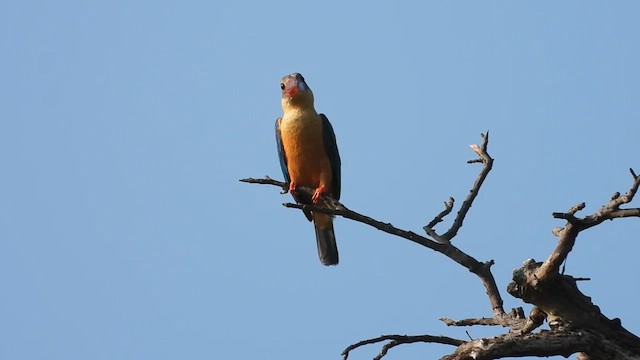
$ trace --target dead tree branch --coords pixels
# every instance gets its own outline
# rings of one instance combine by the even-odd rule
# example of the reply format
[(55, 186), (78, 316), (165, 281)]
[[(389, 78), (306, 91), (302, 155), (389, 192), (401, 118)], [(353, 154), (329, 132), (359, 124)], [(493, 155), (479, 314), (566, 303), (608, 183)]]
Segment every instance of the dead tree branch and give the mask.
[[(503, 301), (490, 268), (494, 264), (493, 260), (482, 262), (477, 260), (450, 243), (453, 237), (455, 237), (475, 199), (479, 192), (481, 186), (492, 168), (493, 160), (487, 152), (489, 133), (481, 135), (483, 141), (481, 146), (477, 145), (471, 145), (472, 149), (480, 158), (468, 161), (470, 163), (482, 163), (483, 167), (480, 173), (456, 217), (450, 229), (441, 236), (437, 235), (432, 226), (442, 221), (444, 217), (450, 213), (454, 203), (453, 197), (446, 204), (445, 210), (436, 216), (424, 229), (433, 239), (422, 236), (410, 231), (397, 228), (390, 223), (382, 222), (349, 209), (338, 201), (326, 196), (322, 198), (324, 204), (316, 205), (286, 203), (282, 205), (287, 207), (339, 216), (359, 222), (396, 236), (401, 237), (443, 254), (478, 276), (483, 284), (490, 302), (493, 316), (501, 325), (519, 329), (525, 324), (521, 319), (511, 317), (503, 310)], [(269, 178), (263, 179), (248, 178), (239, 180), (243, 182), (275, 185), (287, 190), (287, 184)], [(297, 191), (305, 193), (306, 195), (313, 194), (314, 189), (298, 186)]]
[[(296, 204), (288, 203), (282, 204), (286, 207), (300, 209), (308, 211), (324, 213), (339, 216), (365, 224), (395, 236), (401, 237), (443, 254), (478, 276), (484, 285), (488, 295), (494, 316), (505, 326), (512, 326), (517, 327), (513, 320), (504, 311), (503, 306), (503, 302), (490, 268), (495, 263), (491, 260), (486, 262), (480, 262), (450, 243), (440, 243), (410, 231), (400, 229), (389, 223), (382, 222), (349, 209), (331, 198), (329, 202), (335, 208), (328, 208), (303, 204)], [(312, 190), (307, 188), (302, 188), (305, 192)], [(296, 191), (300, 191), (299, 187)]]
[(501, 324), (494, 318), (471, 318), (459, 320), (455, 320), (447, 318), (439, 318), (443, 322), (448, 326), (474, 326), (478, 325), (487, 326), (495, 326)]
[[(448, 360), (477, 359), (495, 359), (507, 357), (568, 355), (578, 353), (580, 359), (640, 359), (640, 338), (623, 328), (619, 319), (610, 319), (604, 316), (590, 298), (581, 293), (576, 286), (576, 281), (584, 279), (561, 274), (560, 267), (572, 249), (580, 232), (608, 220), (629, 217), (640, 217), (640, 208), (620, 208), (632, 201), (640, 185), (640, 177), (630, 170), (634, 182), (626, 194), (615, 193), (607, 204), (594, 213), (582, 218), (575, 216), (587, 206), (583, 203), (574, 206), (565, 213), (552, 213), (555, 218), (567, 220), (565, 226), (553, 229), (553, 234), (559, 237), (557, 247), (543, 263), (530, 259), (524, 262), (523, 267), (514, 271), (513, 280), (507, 288), (508, 293), (534, 306), (527, 317), (520, 307), (506, 313), (503, 308), (503, 301), (491, 271), (493, 260), (481, 262), (454, 246), (451, 241), (456, 236), (493, 165), (493, 160), (488, 153), (488, 133), (482, 135), (482, 144), (470, 146), (479, 157), (467, 163), (481, 163), (483, 166), (469, 193), (448, 230), (440, 235), (433, 228), (452, 212), (455, 201), (452, 197), (445, 202), (445, 208), (424, 227), (426, 237), (413, 232), (398, 228), (387, 222), (383, 222), (349, 209), (338, 201), (326, 196), (316, 205), (285, 203), (285, 207), (339, 216), (359, 222), (441, 253), (478, 276), (485, 288), (492, 310), (493, 318), (473, 318), (458, 320), (443, 318), (439, 319), (449, 326), (499, 325), (510, 328), (509, 333), (495, 337), (465, 341), (440, 336), (424, 335), (386, 335), (349, 345), (343, 352), (344, 360), (353, 349), (366, 345), (388, 341), (374, 359), (382, 359), (391, 348), (403, 344), (422, 342), (449, 344), (457, 347), (455, 352), (442, 358)], [(267, 177), (263, 179), (248, 178), (239, 181), (250, 183), (265, 184), (281, 187), (283, 193), (287, 192), (288, 184)], [(298, 186), (297, 191), (311, 197), (315, 189)], [(533, 333), (546, 320), (552, 330)]]
[(420, 335), (416, 336), (402, 335), (383, 335), (379, 337), (358, 342), (349, 346), (342, 352), (343, 360), (347, 360), (350, 352), (353, 350), (362, 346), (386, 341), (390, 341), (383, 346), (379, 354), (373, 360), (379, 360), (387, 354), (388, 350), (396, 346), (400, 345), (420, 342), (425, 343), (436, 343), (448, 345), (459, 346), (465, 343), (465, 341), (443, 336)]
[[(547, 259), (541, 263), (531, 259), (524, 262), (523, 267), (514, 271), (513, 280), (506, 289), (511, 295), (536, 306), (544, 315), (552, 328), (596, 330), (603, 338), (602, 343), (607, 343), (612, 348), (626, 349), (636, 357), (640, 357), (640, 338), (623, 328), (619, 319), (610, 319), (603, 315), (598, 307), (591, 302), (591, 298), (583, 294), (576, 285), (578, 279), (560, 273), (560, 267), (572, 249), (580, 232), (602, 223), (603, 221), (626, 217), (640, 217), (640, 209), (621, 209), (621, 206), (632, 201), (640, 185), (640, 178), (630, 169), (633, 179), (631, 187), (624, 196), (616, 193), (611, 197), (610, 201), (593, 214), (581, 218), (574, 215), (585, 208), (584, 202), (574, 206), (565, 213), (552, 213), (555, 218), (567, 220), (564, 227), (554, 229), (554, 233), (559, 237), (557, 246)], [(585, 352), (583, 357), (594, 359), (604, 358), (595, 353)]]
[(489, 138), (489, 131), (481, 135), (483, 141), (481, 146), (475, 145), (469, 145), (472, 149), (479, 157), (478, 159), (470, 160), (467, 163), (481, 163), (484, 165), (480, 173), (468, 195), (464, 201), (450, 229), (441, 236), (444, 240), (449, 241), (456, 236), (458, 231), (462, 226), (465, 218), (479, 192), (481, 187), (492, 168), (494, 159), (488, 154), (487, 150)]
[[(536, 333), (517, 336), (506, 334), (490, 338), (486, 338), (469, 341), (459, 346), (453, 354), (442, 357), (441, 360), (485, 360), (529, 356), (545, 357), (557, 355), (565, 357), (579, 352), (592, 353), (605, 356), (598, 359), (637, 359), (637, 358), (603, 338), (599, 334), (588, 331), (544, 331)], [(620, 357), (611, 356), (617, 353), (624, 354)]]
[(567, 213), (553, 212), (552, 217), (567, 220), (567, 223), (564, 228), (558, 231), (560, 239), (556, 248), (538, 270), (536, 275), (542, 280), (547, 277), (558, 273), (560, 266), (564, 261), (574, 245), (579, 232), (600, 224), (606, 220), (612, 220), (616, 218), (635, 217), (640, 217), (640, 208), (620, 209), (622, 205), (630, 203), (633, 199), (640, 185), (640, 176), (636, 175), (633, 169), (629, 169), (633, 179), (632, 185), (626, 194), (622, 195), (618, 192), (614, 193), (609, 202), (603, 206), (596, 212), (583, 218), (576, 217), (575, 214), (585, 208), (585, 202), (572, 207)]

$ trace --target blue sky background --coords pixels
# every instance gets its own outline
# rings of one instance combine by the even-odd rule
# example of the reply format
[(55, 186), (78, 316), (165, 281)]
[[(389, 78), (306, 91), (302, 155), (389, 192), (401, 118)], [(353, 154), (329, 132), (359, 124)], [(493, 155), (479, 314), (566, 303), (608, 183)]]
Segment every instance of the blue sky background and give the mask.
[[(585, 200), (588, 214), (596, 210), (616, 191), (625, 192), (631, 183), (628, 167), (640, 172), (639, 6), (638, 2), (448, 2), (118, 1), (7, 1), (0, 5), (0, 279), (0, 359), (337, 359), (347, 344), (386, 333), (446, 335), (462, 339), (502, 333), (499, 328), (447, 328), (436, 319), (491, 316), (484, 289), (477, 278), (444, 256), (345, 219), (335, 221), (341, 264), (330, 269), (319, 264), (312, 226), (296, 211), (280, 206), (291, 199), (273, 187), (238, 183), (238, 178), (269, 176), (281, 179), (273, 132), (274, 119), (281, 114), (279, 78), (294, 71), (302, 72), (316, 95), (316, 108), (328, 115), (336, 131), (343, 164), (343, 202), (352, 209), (417, 232), (440, 210), (449, 195), (462, 202), (480, 167), (464, 163), (475, 156), (467, 146), (480, 141), (479, 133), (489, 129), (495, 166), (455, 242), (460, 248), (482, 261), (495, 259), (494, 273), (501, 291), (510, 282), (511, 271), (528, 258), (543, 260), (556, 245), (550, 229), (563, 224), (550, 215)], [(605, 223), (582, 234), (567, 263), (567, 273), (593, 279), (579, 285), (609, 317), (620, 317), (631, 332), (640, 333), (636, 280), (639, 220), (625, 219)], [(388, 359), (436, 358), (454, 350), (444, 345), (410, 345), (392, 349)], [(355, 351), (349, 359), (369, 359), (380, 349), (377, 345)], [(506, 309), (523, 305), (503, 291)]]

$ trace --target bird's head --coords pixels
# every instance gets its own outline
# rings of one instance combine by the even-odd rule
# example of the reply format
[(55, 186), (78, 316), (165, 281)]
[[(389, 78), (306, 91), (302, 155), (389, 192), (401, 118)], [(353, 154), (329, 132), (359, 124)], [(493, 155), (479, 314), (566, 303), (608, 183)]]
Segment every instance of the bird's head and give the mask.
[(313, 106), (314, 96), (313, 98), (313, 93), (306, 83), (302, 75), (298, 73), (293, 73), (283, 77), (280, 84), (282, 91), (282, 104), (283, 108), (302, 106)]

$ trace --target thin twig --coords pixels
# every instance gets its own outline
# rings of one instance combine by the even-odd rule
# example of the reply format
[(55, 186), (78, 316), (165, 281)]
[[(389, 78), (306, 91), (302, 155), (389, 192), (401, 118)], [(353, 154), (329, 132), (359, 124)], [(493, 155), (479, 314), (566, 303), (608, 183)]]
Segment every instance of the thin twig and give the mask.
[(287, 183), (275, 180), (267, 176), (264, 176), (266, 177), (262, 179), (258, 178), (247, 178), (238, 180), (241, 182), (250, 183), (262, 184), (273, 185), (281, 187), (285, 193), (288, 192), (288, 188)]
[(441, 236), (445, 240), (450, 241), (457, 233), (462, 226), (465, 218), (479, 192), (482, 185), (492, 168), (493, 160), (489, 155), (487, 151), (489, 136), (488, 130), (485, 134), (481, 134), (483, 141), (482, 146), (474, 145), (471, 146), (474, 151), (480, 157), (477, 159), (468, 161), (469, 163), (480, 162), (484, 164), (482, 169), (467, 197), (464, 201), (452, 224), (451, 228)]
[(412, 336), (406, 335), (383, 335), (375, 338), (364, 340), (348, 346), (342, 353), (343, 356), (343, 360), (347, 360), (350, 352), (353, 350), (362, 346), (385, 341), (390, 341), (388, 344), (384, 345), (379, 354), (374, 359), (378, 360), (385, 356), (389, 349), (398, 345), (420, 342), (429, 343), (437, 343), (456, 346), (459, 346), (465, 343), (465, 341), (443, 336), (421, 335)]
[[(482, 139), (482, 145), (471, 145), (472, 150), (478, 155), (478, 159), (468, 161), (468, 163), (481, 163), (484, 165), (456, 216), (449, 230), (440, 235), (432, 228), (451, 212), (454, 204), (454, 199), (450, 197), (448, 202), (445, 203), (445, 209), (441, 212), (428, 224), (422, 229), (439, 244), (443, 244), (450, 245), (451, 240), (455, 237), (462, 226), (465, 218), (479, 192), (481, 187), (492, 168), (493, 163), (493, 159), (488, 153), (489, 131), (481, 135)], [(503, 308), (503, 302), (500, 294), (490, 270), (490, 263), (485, 263), (480, 270), (475, 271), (468, 267), (473, 272), (480, 277), (486, 289), (492, 307), (492, 311), (495, 319), (504, 324), (507, 318)]]
[(445, 209), (434, 217), (435, 218), (424, 227), (424, 228), (428, 233), (427, 229), (431, 229), (440, 222), (442, 222), (444, 217), (448, 215), (452, 211), (454, 204), (455, 201), (453, 197), (450, 197), (445, 203), (444, 201)]

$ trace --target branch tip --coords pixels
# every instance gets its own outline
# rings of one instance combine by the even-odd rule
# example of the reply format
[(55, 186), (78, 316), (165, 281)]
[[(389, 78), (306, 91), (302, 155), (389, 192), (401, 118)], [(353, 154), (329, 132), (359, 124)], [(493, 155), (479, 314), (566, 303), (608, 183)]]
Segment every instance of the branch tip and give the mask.
[(482, 149), (486, 152), (488, 144), (489, 138), (489, 130), (488, 130), (483, 134), (481, 134), (481, 138), (483, 139)]
[(579, 211), (583, 210), (587, 204), (584, 202), (577, 204), (570, 208), (568, 212), (568, 214), (569, 214), (573, 215)]
[(423, 228), (428, 234), (429, 232), (426, 228), (433, 229), (434, 226), (440, 222), (442, 222), (444, 217), (446, 216), (452, 211), (453, 207), (455, 201), (453, 197), (449, 197), (448, 201), (444, 202), (445, 207), (444, 210), (434, 217), (435, 218), (424, 227)]
[(484, 263), (487, 268), (489, 268), (494, 265), (495, 265), (495, 261), (492, 259)]

